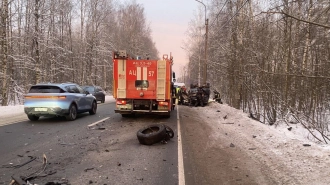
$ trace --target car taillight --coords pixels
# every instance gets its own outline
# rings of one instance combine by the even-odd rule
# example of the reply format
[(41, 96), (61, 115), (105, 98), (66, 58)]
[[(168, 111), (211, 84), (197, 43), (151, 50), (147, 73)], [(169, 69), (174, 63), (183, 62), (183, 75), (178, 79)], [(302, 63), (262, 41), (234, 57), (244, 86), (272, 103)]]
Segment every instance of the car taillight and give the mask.
[(117, 105), (126, 105), (126, 101), (124, 100), (117, 100)]
[(168, 102), (165, 102), (162, 101), (158, 102), (159, 105), (168, 106)]
[(66, 99), (66, 96), (25, 96), (25, 99)]

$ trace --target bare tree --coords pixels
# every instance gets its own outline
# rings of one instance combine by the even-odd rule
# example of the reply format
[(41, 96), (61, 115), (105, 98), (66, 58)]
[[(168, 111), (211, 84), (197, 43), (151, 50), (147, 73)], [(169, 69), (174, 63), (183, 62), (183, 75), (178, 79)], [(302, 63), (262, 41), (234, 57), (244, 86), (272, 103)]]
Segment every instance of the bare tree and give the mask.
[(0, 38), (1, 52), (0, 50), (1, 58), (1, 69), (0, 78), (2, 83), (1, 94), (1, 102), (2, 106), (4, 106), (8, 104), (8, 95), (7, 76), (7, 72), (8, 52), (7, 34), (8, 16), (8, 0), (3, 0), (1, 5), (1, 9), (0, 26)]

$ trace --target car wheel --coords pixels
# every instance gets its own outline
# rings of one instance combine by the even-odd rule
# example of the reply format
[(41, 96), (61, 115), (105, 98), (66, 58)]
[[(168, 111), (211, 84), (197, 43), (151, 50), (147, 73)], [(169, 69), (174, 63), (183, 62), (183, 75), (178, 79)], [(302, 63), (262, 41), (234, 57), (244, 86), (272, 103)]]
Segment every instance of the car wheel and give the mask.
[(103, 100), (102, 98), (101, 103), (105, 103), (105, 97), (103, 97)]
[(157, 124), (153, 125), (150, 125), (141, 129), (137, 132), (137, 137), (140, 143), (146, 145), (151, 145), (159, 142), (165, 139), (166, 137), (166, 130), (164, 125), (162, 124)]
[(72, 121), (76, 119), (77, 115), (77, 109), (75, 105), (73, 104), (70, 105), (68, 116), (67, 114), (66, 117), (66, 118), (68, 121)]
[(35, 121), (39, 120), (39, 116), (31, 115), (27, 115), (28, 119), (31, 121)]
[(92, 106), (92, 108), (89, 112), (90, 115), (92, 115), (96, 114), (97, 109), (97, 105), (96, 101), (93, 101)]

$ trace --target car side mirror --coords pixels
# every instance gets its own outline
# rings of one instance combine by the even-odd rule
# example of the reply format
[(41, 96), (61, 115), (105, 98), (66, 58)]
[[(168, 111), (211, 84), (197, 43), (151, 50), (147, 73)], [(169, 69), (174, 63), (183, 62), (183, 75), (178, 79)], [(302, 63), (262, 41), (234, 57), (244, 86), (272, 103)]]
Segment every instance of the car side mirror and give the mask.
[(89, 91), (85, 91), (86, 96), (87, 95), (90, 94)]

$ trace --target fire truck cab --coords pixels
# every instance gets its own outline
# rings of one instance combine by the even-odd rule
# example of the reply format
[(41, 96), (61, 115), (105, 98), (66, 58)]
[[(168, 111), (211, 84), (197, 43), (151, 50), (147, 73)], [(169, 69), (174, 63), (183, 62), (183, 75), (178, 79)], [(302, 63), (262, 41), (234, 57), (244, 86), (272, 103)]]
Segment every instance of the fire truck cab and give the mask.
[(113, 93), (116, 100), (116, 105), (115, 112), (120, 114), (124, 117), (136, 114), (157, 114), (169, 117), (172, 110), (174, 110), (175, 102), (173, 91), (173, 81), (175, 81), (175, 75), (172, 71), (173, 60), (173, 56), (163, 55), (162, 60), (148, 60), (135, 58), (131, 58), (126, 52), (125, 50), (120, 50), (113, 53)]

